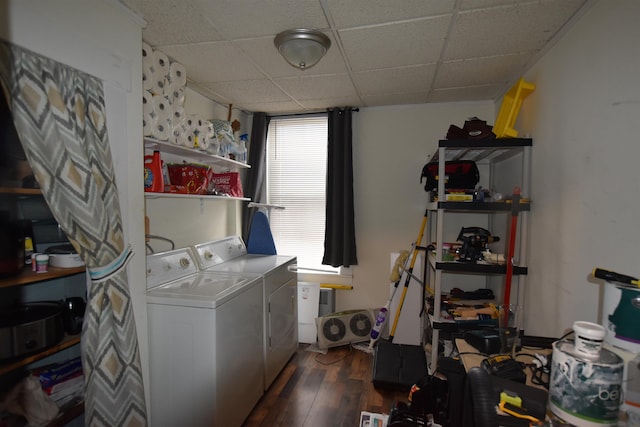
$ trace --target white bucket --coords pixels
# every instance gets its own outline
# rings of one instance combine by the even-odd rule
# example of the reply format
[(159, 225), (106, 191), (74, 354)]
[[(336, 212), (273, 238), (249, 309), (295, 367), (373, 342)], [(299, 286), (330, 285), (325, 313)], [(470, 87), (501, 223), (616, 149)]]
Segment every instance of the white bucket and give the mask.
[(594, 427), (617, 426), (618, 413), (620, 404), (623, 372), (623, 361), (617, 354), (605, 349), (601, 349), (598, 358), (586, 358), (576, 353), (573, 343), (568, 341), (558, 341), (553, 344), (553, 350), (549, 392), (549, 409), (559, 418), (578, 427)]
[(599, 357), (602, 346), (603, 340), (606, 334), (605, 328), (599, 324), (583, 321), (577, 321), (573, 323), (573, 327), (575, 338), (574, 350), (578, 354), (591, 359)]

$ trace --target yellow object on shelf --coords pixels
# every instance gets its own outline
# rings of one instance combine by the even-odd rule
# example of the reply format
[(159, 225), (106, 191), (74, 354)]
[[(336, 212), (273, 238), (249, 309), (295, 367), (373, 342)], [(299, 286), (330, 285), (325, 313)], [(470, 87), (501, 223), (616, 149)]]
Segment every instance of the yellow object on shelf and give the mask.
[(513, 128), (515, 124), (519, 111), (523, 101), (529, 94), (535, 90), (535, 85), (520, 78), (516, 84), (504, 95), (500, 110), (495, 124), (492, 130), (497, 138), (514, 138), (518, 136), (518, 131)]

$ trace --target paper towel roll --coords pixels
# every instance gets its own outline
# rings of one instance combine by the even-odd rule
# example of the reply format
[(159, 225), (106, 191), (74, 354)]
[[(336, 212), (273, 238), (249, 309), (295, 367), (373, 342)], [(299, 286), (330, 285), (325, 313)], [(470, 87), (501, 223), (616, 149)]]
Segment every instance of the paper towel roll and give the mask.
[(166, 88), (165, 86), (164, 94), (171, 103), (182, 106), (184, 105), (185, 97), (185, 88), (174, 83), (170, 83)]
[(164, 78), (166, 78), (169, 72), (170, 68), (170, 63), (169, 59), (166, 54), (156, 49), (153, 53), (153, 71)]
[(185, 67), (181, 64), (177, 62), (171, 62), (168, 74), (168, 78), (169, 82), (173, 85), (177, 85), (178, 87), (182, 87), (186, 86), (186, 71)]

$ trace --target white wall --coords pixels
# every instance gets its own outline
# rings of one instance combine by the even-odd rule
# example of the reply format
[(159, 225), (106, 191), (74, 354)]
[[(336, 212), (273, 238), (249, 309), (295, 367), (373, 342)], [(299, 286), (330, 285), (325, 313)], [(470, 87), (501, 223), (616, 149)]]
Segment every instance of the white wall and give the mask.
[(593, 267), (601, 267), (639, 277), (638, 244), (640, 240), (640, 179), (635, 175), (640, 157), (640, 142), (638, 138), (638, 123), (640, 116), (640, 27), (637, 22), (640, 12), (640, 3), (635, 0), (600, 1), (594, 4), (580, 20), (526, 75), (526, 79), (538, 85), (535, 91), (524, 103), (520, 116), (521, 128), (534, 138), (532, 174), (532, 208), (530, 226), (529, 274), (527, 278), (527, 313), (525, 317), (525, 332), (534, 335), (558, 336), (576, 320), (599, 321), (601, 282), (589, 279)]
[(353, 116), (353, 142), (356, 239), (359, 264), (353, 267), (353, 291), (338, 291), (336, 304), (338, 310), (382, 306), (389, 298), (390, 254), (404, 249), (408, 250), (416, 239), (427, 204), (427, 195), (420, 181), (421, 170), (435, 150), (439, 139), (444, 139), (451, 123), (461, 127), (469, 117), (476, 116), (492, 124), (494, 120), (494, 103), (488, 102), (476, 102), (414, 105), (373, 108), (363, 108)]

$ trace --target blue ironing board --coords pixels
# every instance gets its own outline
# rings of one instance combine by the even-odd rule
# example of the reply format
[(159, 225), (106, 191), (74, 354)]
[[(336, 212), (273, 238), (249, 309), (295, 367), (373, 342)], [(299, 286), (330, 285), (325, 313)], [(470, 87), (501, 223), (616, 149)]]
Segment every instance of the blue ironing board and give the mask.
[(249, 233), (247, 245), (247, 252), (253, 254), (276, 255), (277, 253), (272, 233), (270, 228), (268, 216), (263, 211), (259, 210), (254, 213)]

